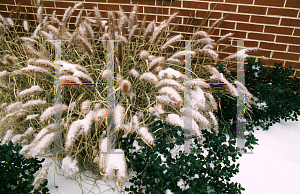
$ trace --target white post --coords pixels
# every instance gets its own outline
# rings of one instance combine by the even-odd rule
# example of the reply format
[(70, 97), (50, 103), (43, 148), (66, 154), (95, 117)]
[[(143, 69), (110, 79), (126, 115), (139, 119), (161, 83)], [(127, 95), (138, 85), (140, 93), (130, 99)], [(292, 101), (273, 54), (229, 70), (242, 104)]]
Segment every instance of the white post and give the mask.
[(114, 77), (114, 41), (117, 41), (115, 40), (108, 40), (107, 45), (107, 152), (100, 152), (100, 154), (124, 154), (121, 152), (115, 152), (115, 137), (114, 122), (115, 102), (115, 98)]
[(55, 121), (54, 128), (54, 150), (57, 156), (61, 155), (62, 153), (63, 148), (62, 135), (62, 124), (63, 126), (62, 119), (62, 107), (61, 88), (61, 83), (60, 79), (61, 75), (61, 69), (60, 71), (61, 65), (61, 40), (57, 39), (59, 40), (54, 40), (55, 48), (55, 81), (54, 86), (55, 100), (54, 104), (55, 110), (54, 117)]
[[(192, 97), (191, 90), (191, 78), (192, 74), (191, 69), (191, 54), (186, 54), (185, 57), (185, 70), (184, 87), (184, 106), (185, 110), (184, 119), (184, 128), (191, 127), (192, 127), (192, 121), (191, 102), (191, 95)], [(189, 137), (189, 135), (185, 134), (185, 138), (184, 151), (186, 153), (190, 153), (190, 147), (191, 141)], [(191, 40), (185, 40), (185, 51), (191, 51)]]
[[(245, 139), (244, 134), (246, 126), (246, 120), (244, 116), (245, 110), (245, 96), (238, 96), (237, 98), (237, 116), (236, 114), (237, 120), (237, 151), (240, 151), (245, 149)], [(238, 58), (237, 58), (237, 81), (238, 81), (244, 85), (245, 85), (245, 68), (244, 59)], [(237, 40), (237, 51), (244, 49), (244, 40)], [(240, 91), (241, 89), (238, 84), (237, 86), (237, 90)], [(242, 100), (243, 104), (242, 105), (238, 103), (239, 100)]]
[(107, 96), (107, 152), (112, 153), (110, 152), (114, 152), (115, 147), (114, 130), (114, 117), (115, 103), (114, 78), (114, 41), (112, 40), (108, 40), (107, 47)]

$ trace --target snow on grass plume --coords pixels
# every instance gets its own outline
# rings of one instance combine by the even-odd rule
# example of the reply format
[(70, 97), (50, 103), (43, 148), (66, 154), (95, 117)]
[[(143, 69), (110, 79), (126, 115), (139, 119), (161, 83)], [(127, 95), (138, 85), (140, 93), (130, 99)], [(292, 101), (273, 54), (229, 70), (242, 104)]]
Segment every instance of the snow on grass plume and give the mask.
[(107, 165), (105, 169), (105, 177), (108, 178), (112, 178), (114, 175), (114, 170), (117, 170), (117, 174), (116, 175), (118, 180), (121, 182), (126, 178), (126, 163), (124, 153), (124, 151), (120, 149), (115, 149), (114, 151), (119, 153), (117, 153), (107, 154)]
[(5, 136), (2, 138), (1, 143), (2, 145), (8, 143), (11, 139), (13, 136), (13, 130), (7, 130)]
[(140, 77), (139, 79), (142, 81), (147, 82), (149, 82), (155, 84), (158, 82), (158, 79), (156, 75), (150, 72), (145, 72), (147, 73), (143, 73)]
[(79, 169), (77, 165), (77, 160), (72, 158), (68, 155), (62, 160), (62, 170), (64, 174), (65, 177), (68, 178), (75, 178), (77, 174), (79, 171)]
[(181, 72), (175, 70), (171, 68), (166, 68), (168, 69), (161, 70), (158, 74), (159, 79), (162, 79), (166, 77), (166, 78), (170, 79), (177, 78), (184, 79), (184, 75), (180, 73)]
[(184, 91), (184, 86), (178, 82), (172, 79), (162, 79), (164, 80), (160, 80), (155, 86), (156, 89), (158, 89), (162, 87), (168, 86), (172, 87), (178, 91)]
[(77, 120), (73, 122), (69, 128), (66, 139), (65, 144), (65, 149), (68, 151), (74, 143), (76, 139), (75, 139), (78, 135), (79, 132), (82, 127), (82, 120)]
[(115, 130), (121, 130), (124, 123), (125, 112), (125, 108), (123, 106), (119, 105), (118, 104), (115, 108), (115, 115), (114, 113), (115, 119)]
[(18, 93), (17, 97), (19, 98), (23, 98), (27, 96), (32, 95), (41, 94), (39, 93), (43, 92), (43, 88), (42, 90), (38, 85), (33, 85), (35, 86), (32, 86), (28, 89), (26, 89)]
[(40, 140), (33, 148), (32, 146), (30, 151), (26, 156), (30, 158), (34, 158), (42, 152), (46, 150), (54, 140), (54, 132), (50, 133), (46, 135), (42, 138)]
[(154, 144), (154, 140), (153, 135), (149, 132), (147, 127), (142, 127), (138, 130), (138, 134), (140, 134), (143, 139), (149, 144), (152, 145)]
[(178, 103), (183, 103), (182, 97), (179, 94), (176, 90), (170, 87), (167, 86), (162, 88), (159, 91), (160, 94), (168, 95), (171, 99), (172, 100), (173, 100)]

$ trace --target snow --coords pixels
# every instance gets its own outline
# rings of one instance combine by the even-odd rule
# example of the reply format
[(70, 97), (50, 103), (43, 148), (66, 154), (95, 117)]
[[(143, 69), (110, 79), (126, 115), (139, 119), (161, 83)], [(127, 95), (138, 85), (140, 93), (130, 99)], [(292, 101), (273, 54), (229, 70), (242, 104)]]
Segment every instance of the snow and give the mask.
[(147, 143), (151, 145), (154, 143), (154, 139), (152, 134), (149, 132), (147, 127), (141, 127), (138, 131), (138, 132)]
[(170, 87), (167, 86), (162, 88), (159, 91), (160, 94), (163, 94), (168, 96), (172, 99), (170, 100), (174, 100), (174, 101), (179, 103), (183, 103), (182, 97), (179, 94), (176, 90)]
[(147, 73), (143, 73), (140, 77), (139, 79), (142, 81), (148, 82), (156, 84), (158, 81), (158, 80), (155, 74), (154, 74), (150, 72), (145, 72)]
[[(294, 121), (289, 121), (285, 122), (281, 118), (281, 123), (276, 123), (267, 131), (259, 130), (255, 130), (254, 134), (258, 141), (259, 145), (254, 146), (253, 154), (244, 154), (236, 161), (240, 164), (239, 173), (231, 179), (231, 182), (239, 182), (246, 190), (241, 193), (243, 194), (263, 193), (282, 194), (280, 193), (291, 194), (300, 193), (300, 188), (298, 184), (300, 181), (300, 150), (299, 146), (300, 130), (299, 131), (300, 122)], [(48, 176), (48, 187), (51, 194), (65, 193), (80, 194), (82, 193), (80, 187), (75, 180), (67, 179), (63, 176), (62, 170), (57, 168), (57, 172), (56, 173), (52, 164)], [(91, 189), (91, 193), (108, 194), (114, 194), (118, 191), (111, 189), (115, 187), (114, 183), (109, 180), (106, 182), (98, 180), (95, 186), (93, 182), (87, 181), (83, 182), (78, 180), (84, 186), (83, 190), (87, 193), (88, 189)], [(125, 183), (124, 186), (130, 186), (130, 183)], [(166, 193), (172, 193), (169, 189)], [(59, 188), (54, 188), (56, 184)]]
[(78, 168), (76, 159), (72, 159), (68, 154), (62, 161), (62, 169), (64, 173), (64, 176), (68, 178), (76, 176), (76, 175), (79, 171), (79, 168)]
[(158, 74), (159, 79), (163, 79), (165, 76), (169, 79), (172, 79), (173, 77), (178, 78), (184, 78), (183, 74), (182, 74), (178, 71), (175, 70), (171, 68), (166, 68), (168, 69), (161, 70)]
[(300, 193), (300, 187), (296, 185), (300, 182), (300, 170), (299, 166), (300, 162), (300, 151), (299, 144), (300, 130), (299, 132), (300, 122), (294, 121), (289, 121), (285, 122), (282, 118), (280, 123), (274, 124), (268, 131), (256, 130), (254, 134), (258, 141), (259, 145), (254, 146), (253, 154), (245, 154), (236, 162), (240, 163), (240, 171), (232, 180), (240, 183), (246, 189), (242, 194), (263, 193), (269, 193), (278, 194), (282, 193), (289, 194)]

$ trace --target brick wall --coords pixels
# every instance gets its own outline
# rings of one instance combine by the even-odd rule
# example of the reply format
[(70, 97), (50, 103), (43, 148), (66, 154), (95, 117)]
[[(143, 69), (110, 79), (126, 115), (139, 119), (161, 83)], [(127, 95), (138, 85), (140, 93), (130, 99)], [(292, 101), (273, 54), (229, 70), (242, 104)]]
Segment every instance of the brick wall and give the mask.
[[(234, 33), (233, 38), (245, 40), (245, 47), (258, 47), (263, 50), (249, 55), (263, 61), (268, 66), (273, 66), (275, 62), (280, 62), (287, 67), (291, 66), (296, 70), (295, 75), (300, 78), (300, 0), (174, 0), (91, 0), (83, 0), (83, 5), (86, 11), (92, 11), (94, 5), (97, 5), (103, 17), (107, 17), (107, 10), (118, 10), (120, 5), (125, 12), (130, 12), (134, 4), (139, 4), (139, 20), (142, 20), (144, 15), (146, 15), (146, 20), (151, 22), (154, 18), (158, 21), (162, 21), (178, 10), (178, 17), (173, 22), (175, 27), (174, 34), (184, 32), (191, 35), (200, 25), (203, 20), (202, 19), (210, 14), (209, 20), (202, 24), (205, 31), (215, 21), (222, 16), (226, 16), (226, 20), (212, 33), (212, 38), (216, 39), (230, 32)], [(33, 21), (36, 17), (35, 15), (37, 8), (34, 0), (0, 0), (0, 12), (5, 17), (9, 16), (11, 10), (16, 9), (17, 5), (20, 4), (20, 12), (28, 12), (27, 19)], [(45, 9), (45, 13), (50, 16), (55, 8), (57, 15), (63, 16), (65, 8), (81, 1), (69, 0), (62, 1), (48, 0), (44, 0), (43, 5)], [(233, 47), (224, 51), (220, 52), (220, 58), (224, 58), (230, 54), (236, 52), (236, 42), (227, 41), (223, 44), (219, 45), (218, 50), (220, 50), (230, 43)], [(76, 10), (71, 18), (71, 22), (75, 22), (76, 16), (80, 10)], [(261, 56), (265, 56), (268, 60), (262, 59)]]

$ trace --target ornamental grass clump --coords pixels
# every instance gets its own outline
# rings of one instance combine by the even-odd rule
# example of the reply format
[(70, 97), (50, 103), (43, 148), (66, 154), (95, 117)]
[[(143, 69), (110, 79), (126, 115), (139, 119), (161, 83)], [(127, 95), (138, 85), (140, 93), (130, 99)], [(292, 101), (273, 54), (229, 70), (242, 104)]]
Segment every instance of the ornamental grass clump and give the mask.
[[(137, 4), (129, 15), (120, 10), (116, 12), (110, 11), (107, 19), (103, 18), (97, 7), (91, 13), (84, 17), (81, 11), (76, 22), (76, 28), (73, 32), (69, 27), (69, 21), (74, 10), (83, 5), (79, 3), (73, 7), (69, 7), (61, 20), (56, 17), (55, 11), (48, 21), (39, 7), (35, 31), (27, 34), (23, 38), (18, 36), (16, 27), (2, 23), (8, 30), (1, 34), (1, 50), (6, 65), (1, 67), (3, 75), (7, 72), (9, 77), (7, 83), (9, 88), (1, 88), (1, 103), (7, 103), (7, 108), (1, 112), (0, 130), (2, 136), (6, 135), (2, 142), (8, 142), (11, 137), (24, 134), (24, 128), (32, 127), (36, 136), (26, 143), (20, 153), (29, 158), (50, 156), (54, 157), (54, 137), (55, 112), (62, 111), (62, 127), (63, 153), (63, 168), (67, 177), (85, 176), (83, 171), (89, 171), (94, 178), (104, 180), (111, 179), (122, 192), (122, 185), (130, 175), (131, 162), (126, 155), (129, 148), (122, 145), (121, 137), (132, 137), (146, 148), (155, 149), (158, 131), (150, 131), (152, 124), (158, 120), (162, 120), (169, 124), (177, 126), (192, 134), (194, 139), (200, 142), (204, 140), (202, 131), (206, 130), (218, 137), (219, 132), (218, 121), (214, 114), (219, 108), (212, 94), (218, 91), (223, 91), (227, 94), (235, 97), (241, 94), (250, 94), (244, 87), (242, 93), (224, 78), (214, 66), (219, 59), (214, 42), (210, 37), (209, 33), (202, 31), (195, 31), (191, 37), (184, 35), (172, 35), (171, 24), (177, 13), (162, 22), (140, 22), (137, 17), (138, 9)], [(120, 153), (115, 155), (107, 153), (107, 133), (108, 97), (106, 81), (113, 76), (117, 76), (114, 82), (115, 104), (113, 117), (115, 122), (115, 151)], [(71, 40), (62, 42), (61, 80), (62, 109), (58, 111), (53, 104), (55, 98), (53, 85), (55, 62), (55, 50), (51, 38)], [(108, 40), (114, 40), (115, 48), (114, 72), (108, 69)], [(184, 122), (187, 116), (184, 109), (185, 99), (190, 99), (192, 122), (187, 126)], [(193, 70), (187, 75), (184, 60), (187, 55), (191, 56)], [(198, 40), (192, 42), (191, 51), (186, 51), (181, 41), (188, 38)], [(212, 81), (227, 83), (221, 87), (207, 84)], [(246, 95), (246, 103), (253, 103), (250, 95)], [(186, 82), (187, 76), (192, 75), (191, 83)], [(186, 93), (187, 86), (191, 86), (191, 94)], [(30, 27), (25, 24), (23, 30), (27, 31)], [(40, 181), (35, 181), (35, 189)], [(222, 17), (209, 31), (220, 22)], [(65, 164), (71, 164), (70, 170)]]

